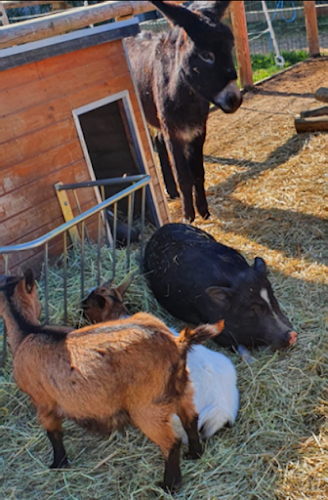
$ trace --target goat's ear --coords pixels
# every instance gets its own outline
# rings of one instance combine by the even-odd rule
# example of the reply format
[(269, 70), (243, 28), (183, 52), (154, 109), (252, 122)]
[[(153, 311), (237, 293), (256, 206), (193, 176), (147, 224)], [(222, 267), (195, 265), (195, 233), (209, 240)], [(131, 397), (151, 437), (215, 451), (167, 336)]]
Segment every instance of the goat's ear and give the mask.
[(120, 294), (122, 297), (130, 285), (134, 278), (136, 274), (137, 273), (133, 273), (131, 276), (126, 279), (123, 283), (119, 285), (116, 289)]
[(31, 269), (27, 269), (24, 273), (25, 285), (27, 292), (30, 293), (32, 292), (35, 282), (32, 270)]
[(113, 281), (113, 278), (110, 278), (110, 279), (103, 283), (101, 286), (109, 289), (110, 288)]
[(98, 308), (103, 309), (105, 306), (106, 300), (102, 295), (98, 294), (93, 291), (88, 296), (88, 297), (81, 302), (81, 308), (82, 308), (84, 312), (91, 310), (95, 307), (100, 307)]
[(101, 295), (95, 294), (94, 299), (97, 304), (98, 305), (100, 309), (104, 309), (104, 308), (106, 304), (106, 299)]

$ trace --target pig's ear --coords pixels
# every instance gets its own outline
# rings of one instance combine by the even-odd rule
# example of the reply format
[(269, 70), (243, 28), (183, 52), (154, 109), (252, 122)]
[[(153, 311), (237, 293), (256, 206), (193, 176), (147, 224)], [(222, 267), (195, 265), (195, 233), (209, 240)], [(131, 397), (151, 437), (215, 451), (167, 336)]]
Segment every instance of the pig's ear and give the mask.
[(229, 309), (231, 305), (232, 296), (234, 291), (230, 288), (226, 287), (218, 287), (214, 286), (206, 289), (206, 292), (213, 302), (223, 309)]
[(254, 265), (253, 266), (256, 271), (265, 276), (267, 275), (267, 269), (265, 261), (260, 257), (256, 257), (254, 261)]

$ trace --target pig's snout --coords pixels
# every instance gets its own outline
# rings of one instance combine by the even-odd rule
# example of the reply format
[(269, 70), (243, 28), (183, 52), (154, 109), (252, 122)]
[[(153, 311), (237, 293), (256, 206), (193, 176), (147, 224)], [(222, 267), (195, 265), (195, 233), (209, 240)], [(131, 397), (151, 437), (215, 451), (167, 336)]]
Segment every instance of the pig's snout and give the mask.
[(295, 331), (291, 331), (289, 335), (289, 346), (291, 346), (295, 344), (297, 340), (297, 333)]

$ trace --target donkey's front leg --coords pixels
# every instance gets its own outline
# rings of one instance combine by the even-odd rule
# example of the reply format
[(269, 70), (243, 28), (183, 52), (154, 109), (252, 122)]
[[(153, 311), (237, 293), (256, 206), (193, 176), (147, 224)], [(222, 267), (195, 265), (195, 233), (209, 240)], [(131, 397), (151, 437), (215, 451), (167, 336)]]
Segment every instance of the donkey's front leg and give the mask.
[(176, 184), (169, 159), (163, 136), (161, 132), (157, 132), (155, 138), (155, 142), (160, 161), (164, 182), (168, 193), (170, 198), (174, 199), (179, 197), (179, 193)]
[(182, 200), (184, 216), (185, 220), (191, 223), (195, 218), (195, 213), (193, 203), (193, 195), (192, 190), (194, 183), (194, 178), (189, 166), (189, 163), (185, 153), (186, 150), (184, 142), (181, 142), (175, 138), (170, 137), (170, 140), (165, 139), (166, 144), (173, 160), (174, 165), (181, 194), (182, 194)]
[(197, 137), (190, 143), (189, 150), (190, 152), (189, 157), (189, 161), (190, 169), (193, 175), (194, 180), (195, 198), (197, 209), (200, 215), (205, 219), (209, 218), (210, 216), (207, 203), (204, 185), (205, 176), (203, 160), (203, 146), (205, 139), (205, 130), (203, 134)]

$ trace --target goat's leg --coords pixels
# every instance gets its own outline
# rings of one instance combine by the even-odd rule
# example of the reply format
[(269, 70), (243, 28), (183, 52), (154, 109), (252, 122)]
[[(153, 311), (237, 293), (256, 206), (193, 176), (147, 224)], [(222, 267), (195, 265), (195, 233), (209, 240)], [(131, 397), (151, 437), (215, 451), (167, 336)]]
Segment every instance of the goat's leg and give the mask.
[(165, 466), (163, 482), (159, 485), (164, 489), (172, 491), (181, 483), (180, 456), (181, 440), (176, 436), (171, 423), (173, 409), (164, 405), (153, 405), (150, 407), (145, 407), (137, 412), (131, 412), (130, 415), (134, 424), (151, 440), (160, 447), (165, 460)]
[(199, 213), (206, 220), (210, 215), (208, 208), (205, 191), (204, 184), (205, 176), (203, 160), (203, 146), (205, 139), (205, 133), (195, 138), (190, 144), (189, 147), (189, 161), (190, 169), (192, 172), (194, 180), (195, 198), (196, 206)]
[(63, 443), (62, 418), (57, 416), (52, 412), (43, 410), (38, 410), (39, 419), (44, 428), (46, 429), (48, 437), (53, 447), (53, 462), (50, 466), (50, 468), (60, 468), (64, 467), (68, 464), (68, 460), (66, 452)]
[(169, 451), (167, 459), (165, 459), (165, 466), (163, 484), (163, 488), (171, 491), (175, 489), (181, 482), (180, 457), (181, 439), (176, 439), (173, 444)]
[(174, 199), (179, 197), (179, 193), (177, 187), (170, 162), (168, 154), (162, 134), (158, 132), (155, 137), (155, 141), (156, 147), (160, 160), (161, 167), (164, 181), (166, 188), (170, 198)]
[(198, 430), (198, 415), (195, 408), (193, 401), (193, 391), (190, 386), (186, 391), (184, 396), (180, 402), (180, 406), (177, 411), (177, 413), (186, 432), (188, 437), (188, 442), (189, 448), (187, 457), (193, 459), (198, 459), (202, 455), (203, 451), (202, 446), (200, 442)]
[(66, 451), (63, 444), (63, 431), (47, 431), (47, 434), (50, 441), (52, 443), (54, 456), (53, 462), (50, 466), (50, 468), (60, 468), (64, 467), (68, 464), (68, 460), (67, 456)]

